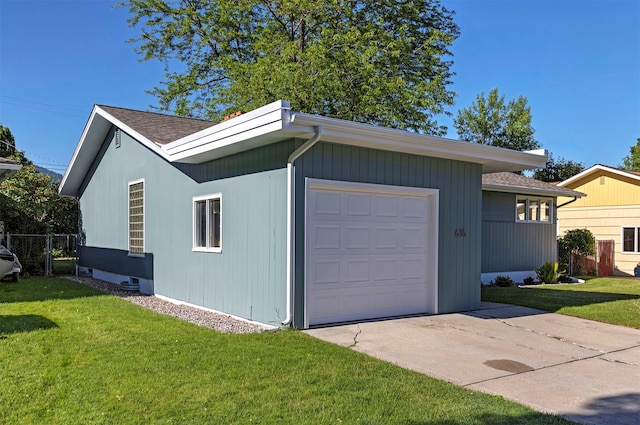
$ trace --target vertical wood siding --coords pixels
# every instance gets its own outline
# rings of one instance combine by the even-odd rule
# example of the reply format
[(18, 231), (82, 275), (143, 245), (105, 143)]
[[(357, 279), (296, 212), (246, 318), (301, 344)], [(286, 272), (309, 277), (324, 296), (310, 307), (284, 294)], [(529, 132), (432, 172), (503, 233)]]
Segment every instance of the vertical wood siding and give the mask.
[[(295, 223), (296, 229), (295, 250), (295, 306), (302, 306), (304, 298), (304, 177), (379, 184), (439, 189), (439, 283), (438, 291), (440, 312), (463, 311), (477, 308), (480, 302), (481, 194), (481, 166), (477, 164), (384, 151), (326, 143), (318, 143), (295, 163), (295, 182), (296, 204)], [(303, 313), (300, 308), (294, 312), (294, 324), (302, 327)]]
[(539, 223), (521, 223), (515, 221), (515, 212), (516, 194), (495, 192), (483, 192), (482, 254), (482, 273), (535, 270), (546, 262), (557, 262), (557, 252), (555, 214), (553, 214), (554, 222), (549, 224)]
[[(247, 152), (207, 163), (199, 167), (173, 166), (123, 133), (121, 147), (115, 148), (112, 131), (105, 142), (101, 155), (84, 186), (80, 201), (85, 246), (127, 251), (127, 182), (145, 178), (145, 251), (153, 255), (154, 293), (265, 323), (277, 324), (284, 318), (286, 285), (286, 160), (294, 141), (279, 143), (255, 152)], [(193, 225), (192, 208), (193, 196), (222, 193), (222, 253), (192, 252)]]

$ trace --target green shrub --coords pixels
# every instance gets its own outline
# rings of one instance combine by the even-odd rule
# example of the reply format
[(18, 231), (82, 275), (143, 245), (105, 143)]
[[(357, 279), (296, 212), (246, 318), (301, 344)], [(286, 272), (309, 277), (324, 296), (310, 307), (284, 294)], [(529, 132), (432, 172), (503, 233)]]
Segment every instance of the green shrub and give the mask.
[(596, 239), (591, 231), (587, 229), (574, 229), (568, 231), (561, 237), (557, 239), (558, 247), (558, 257), (560, 268), (568, 273), (573, 272), (573, 274), (585, 274), (577, 270), (570, 271), (569, 266), (571, 259), (571, 254), (576, 253), (581, 259), (595, 254), (595, 243)]
[(529, 276), (528, 276), (522, 280), (525, 285), (531, 285), (535, 284), (535, 279), (533, 277)]
[(557, 283), (558, 275), (558, 263), (547, 262), (540, 267), (536, 271), (537, 276), (539, 281), (546, 284), (550, 284)]
[(501, 287), (510, 287), (515, 285), (515, 283), (510, 277), (506, 276), (497, 276), (491, 283), (496, 286)]

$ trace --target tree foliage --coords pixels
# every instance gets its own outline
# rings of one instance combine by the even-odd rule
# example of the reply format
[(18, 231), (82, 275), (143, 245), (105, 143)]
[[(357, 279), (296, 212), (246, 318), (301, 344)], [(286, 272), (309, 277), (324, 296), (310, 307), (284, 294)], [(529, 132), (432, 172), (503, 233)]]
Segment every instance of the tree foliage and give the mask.
[(562, 237), (558, 238), (558, 254), (560, 266), (564, 270), (568, 270), (572, 253), (576, 254), (582, 258), (595, 254), (595, 247), (596, 241), (595, 237), (591, 231), (587, 229), (573, 229), (565, 232), (565, 233)]
[(239, 110), (250, 110), (279, 99), (288, 99), (295, 110), (338, 118), (442, 135), (447, 130), (436, 122), (435, 115), (446, 113), (444, 107), (453, 104), (454, 93), (448, 89), (452, 76), (449, 46), (459, 35), (459, 29), (453, 20), (453, 13), (442, 6), (438, 0), (418, 0), (398, 2), (354, 0), (242, 0), (232, 1), (210, 0), (124, 0), (119, 5), (127, 8), (131, 14), (129, 25), (139, 30), (139, 35), (131, 40), (144, 60), (157, 60), (165, 64), (165, 80), (151, 91), (158, 99), (159, 109), (185, 116), (194, 116), (216, 120)]
[(545, 166), (546, 168), (538, 169), (533, 173), (533, 178), (536, 179), (547, 182), (559, 182), (567, 179), (582, 172), (585, 168), (584, 164), (580, 162), (575, 162), (571, 160), (566, 160), (561, 157), (556, 160), (550, 153)]
[(77, 233), (77, 201), (72, 198), (58, 196), (58, 183), (53, 183), (50, 176), (37, 171), (35, 165), (26, 157), (23, 152), (16, 148), (15, 139), (8, 127), (0, 126), (0, 138), (9, 143), (3, 144), (5, 150), (0, 149), (0, 156), (19, 162), (24, 166), (0, 183), (0, 221), (4, 222), (4, 230), (11, 233), (45, 234), (50, 233)]
[(485, 93), (480, 93), (470, 107), (459, 110), (454, 120), (454, 125), (461, 140), (473, 143), (483, 144), (523, 151), (536, 149), (540, 146), (534, 137), (535, 131), (531, 124), (532, 117), (530, 108), (526, 97), (521, 96), (505, 104), (505, 96), (499, 94), (498, 88), (493, 88), (485, 98)]
[(31, 164), (23, 167), (17, 171), (8, 179), (0, 183), (0, 220), (4, 222), (5, 231), (12, 233), (45, 234), (52, 233), (77, 233), (77, 203), (75, 199), (59, 196), (57, 192), (57, 183), (52, 183), (50, 177), (35, 170), (35, 166)]
[(640, 138), (637, 138), (636, 145), (630, 147), (630, 154), (623, 158), (623, 162), (619, 167), (622, 169), (630, 171), (640, 171)]
[(32, 162), (26, 158), (23, 152), (17, 149), (15, 143), (15, 139), (9, 128), (2, 125), (0, 125), (0, 157), (10, 159), (18, 162), (23, 165), (28, 165)]

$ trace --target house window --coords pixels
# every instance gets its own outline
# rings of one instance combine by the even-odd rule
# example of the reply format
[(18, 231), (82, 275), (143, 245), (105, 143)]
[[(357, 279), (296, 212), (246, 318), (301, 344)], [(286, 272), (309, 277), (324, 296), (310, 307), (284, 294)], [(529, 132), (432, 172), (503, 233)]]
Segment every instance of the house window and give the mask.
[(130, 182), (128, 186), (128, 199), (129, 211), (128, 215), (129, 219), (129, 255), (144, 255), (144, 180), (140, 180), (138, 181)]
[(550, 199), (535, 198), (531, 197), (519, 196), (516, 199), (516, 221), (529, 222), (552, 223), (552, 211), (553, 201)]
[(640, 227), (622, 227), (622, 253), (640, 253)]
[(193, 199), (194, 234), (193, 241), (193, 250), (200, 251), (221, 252), (221, 195), (220, 193), (201, 197), (197, 197)]

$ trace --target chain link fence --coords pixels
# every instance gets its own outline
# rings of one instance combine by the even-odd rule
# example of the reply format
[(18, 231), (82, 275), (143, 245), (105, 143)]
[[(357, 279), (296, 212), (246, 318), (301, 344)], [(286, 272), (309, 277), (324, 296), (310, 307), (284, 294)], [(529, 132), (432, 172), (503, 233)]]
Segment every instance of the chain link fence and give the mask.
[(78, 239), (76, 234), (54, 234), (50, 235), (34, 234), (11, 234), (7, 233), (5, 236), (7, 249), (17, 255), (22, 267), (22, 275), (26, 277), (42, 275), (48, 276), (53, 275), (68, 275), (75, 274), (77, 261), (77, 243)]

